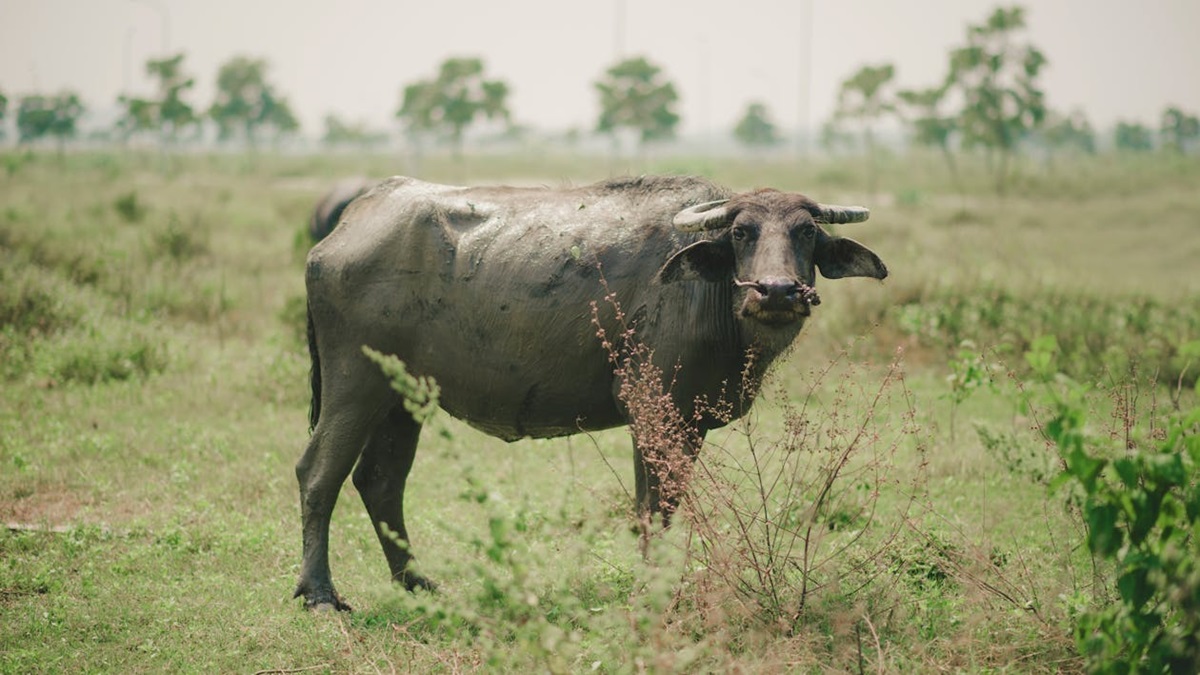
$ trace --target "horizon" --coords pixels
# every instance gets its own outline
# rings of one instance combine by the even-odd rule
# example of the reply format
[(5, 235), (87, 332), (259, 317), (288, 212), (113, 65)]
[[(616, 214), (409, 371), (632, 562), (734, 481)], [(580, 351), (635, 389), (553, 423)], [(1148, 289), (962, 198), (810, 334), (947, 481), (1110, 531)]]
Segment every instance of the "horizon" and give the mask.
[[(146, 60), (183, 52), (185, 71), (197, 81), (187, 100), (200, 111), (212, 101), (217, 67), (239, 54), (267, 60), (267, 79), (292, 106), (305, 138), (320, 138), (326, 114), (391, 135), (399, 128), (394, 116), (403, 84), (432, 76), (441, 60), (453, 56), (480, 56), (489, 78), (505, 80), (512, 89), (509, 100), (514, 122), (543, 133), (592, 132), (599, 109), (592, 84), (616, 58), (643, 55), (659, 66), (678, 89), (681, 138), (726, 136), (750, 101), (762, 100), (777, 128), (791, 139), (802, 128), (813, 134), (830, 115), (840, 83), (864, 64), (895, 63), (898, 88), (929, 86), (944, 73), (949, 49), (964, 42), (968, 23), (981, 23), (998, 4), (976, 0), (927, 0), (918, 3), (745, 0), (732, 15), (721, 2), (697, 2), (684, 14), (658, 0), (582, 4), (524, 0), (502, 7), (471, 1), (413, 5), (379, 0), (350, 0), (341, 4), (213, 1), (202, 4), (176, 0), (100, 0), (83, 4), (69, 0), (0, 0), (0, 89), (14, 105), (22, 95), (75, 91), (95, 118), (117, 109), (119, 94), (146, 95), (154, 90), (144, 71)], [(1024, 3), (1028, 28), (1020, 36), (1043, 51), (1049, 62), (1041, 79), (1051, 109), (1062, 112), (1081, 109), (1099, 133), (1125, 120), (1157, 128), (1162, 111), (1173, 105), (1195, 114), (1200, 108), (1200, 84), (1190, 73), (1200, 62), (1200, 45), (1189, 34), (1200, 21), (1200, 2), (1160, 0), (1149, 11), (1130, 6), (1099, 7), (1077, 0), (1036, 0)], [(447, 31), (413, 30), (414, 26), (447, 26)]]

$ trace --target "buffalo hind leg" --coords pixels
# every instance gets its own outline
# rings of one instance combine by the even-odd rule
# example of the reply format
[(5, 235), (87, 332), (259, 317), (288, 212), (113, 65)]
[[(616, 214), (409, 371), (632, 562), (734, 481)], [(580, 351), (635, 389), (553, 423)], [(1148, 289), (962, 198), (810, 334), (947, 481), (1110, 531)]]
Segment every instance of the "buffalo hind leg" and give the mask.
[(329, 564), (329, 528), (331, 516), (341, 488), (378, 420), (378, 413), (358, 406), (338, 406), (328, 399), (322, 407), (322, 413), (304, 454), (296, 466), (296, 474), (299, 482), (303, 533), (303, 561), (294, 597), (305, 597), (305, 607), (318, 609), (328, 607), (344, 611), (351, 609), (334, 590)]
[(403, 502), (406, 479), (412, 467), (421, 427), (402, 406), (394, 406), (370, 439), (353, 474), (353, 481), (370, 516), (389, 566), (393, 580), (402, 584), (409, 591), (419, 588), (433, 590), (434, 584), (407, 568), (412, 557), (408, 545), (408, 535), (404, 521)]

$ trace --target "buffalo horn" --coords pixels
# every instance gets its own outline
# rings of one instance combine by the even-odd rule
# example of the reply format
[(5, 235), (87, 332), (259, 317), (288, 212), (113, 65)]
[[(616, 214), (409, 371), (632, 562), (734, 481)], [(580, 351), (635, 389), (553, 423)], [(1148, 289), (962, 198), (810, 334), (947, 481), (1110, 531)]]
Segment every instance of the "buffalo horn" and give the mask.
[(869, 217), (870, 211), (866, 207), (856, 206), (842, 206), (836, 205), (818, 204), (820, 211), (820, 217), (823, 222), (830, 224), (839, 224), (865, 222)]
[(723, 199), (694, 205), (683, 209), (674, 216), (672, 223), (679, 230), (687, 232), (694, 232), (719, 228), (727, 223), (729, 214), (727, 208), (719, 207), (729, 201)]

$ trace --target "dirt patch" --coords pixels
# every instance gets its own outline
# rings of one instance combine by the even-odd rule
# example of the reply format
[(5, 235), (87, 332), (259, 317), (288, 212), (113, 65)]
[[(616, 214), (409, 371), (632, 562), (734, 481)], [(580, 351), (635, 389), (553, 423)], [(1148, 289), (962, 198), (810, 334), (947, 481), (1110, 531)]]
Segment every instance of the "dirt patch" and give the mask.
[(94, 505), (94, 501), (84, 498), (62, 485), (44, 484), (40, 485), (16, 487), (6, 494), (0, 495), (0, 521), (10, 527), (36, 526), (45, 528), (81, 522), (81, 513)]

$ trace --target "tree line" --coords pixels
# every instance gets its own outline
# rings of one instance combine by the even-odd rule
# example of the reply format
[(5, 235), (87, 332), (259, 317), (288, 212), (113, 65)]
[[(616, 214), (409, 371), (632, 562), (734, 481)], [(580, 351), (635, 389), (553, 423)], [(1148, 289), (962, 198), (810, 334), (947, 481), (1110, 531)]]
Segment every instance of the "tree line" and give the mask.
[[(878, 144), (874, 132), (879, 123), (893, 117), (907, 127), (910, 142), (939, 151), (955, 181), (959, 181), (956, 154), (961, 150), (982, 152), (998, 192), (1003, 192), (1010, 175), (1013, 157), (1025, 146), (1035, 146), (1044, 151), (1049, 162), (1056, 153), (1095, 154), (1098, 135), (1082, 110), (1063, 112), (1049, 107), (1039, 78), (1048, 61), (1040, 49), (1025, 40), (1026, 16), (1023, 7), (1013, 6), (995, 9), (982, 23), (967, 26), (965, 43), (949, 51), (946, 73), (937, 84), (922, 88), (898, 89), (895, 83), (896, 67), (889, 63), (864, 66), (841, 84), (835, 114), (822, 130), (822, 142), (830, 151), (846, 141), (853, 130), (859, 132), (868, 160), (868, 182), (873, 185)], [(1161, 148), (1177, 152), (1189, 151), (1200, 139), (1200, 119), (1172, 105), (1163, 111), (1158, 130)], [(1142, 152), (1155, 149), (1154, 131), (1140, 122), (1119, 121), (1111, 138), (1117, 151)]]
[[(874, 182), (879, 125), (889, 118), (900, 121), (910, 142), (939, 151), (955, 181), (958, 175), (956, 156), (963, 152), (981, 152), (1000, 192), (1004, 189), (1015, 156), (1023, 147), (1036, 146), (1051, 156), (1061, 153), (1096, 153), (1098, 136), (1082, 110), (1058, 111), (1049, 107), (1039, 78), (1047, 62), (1043, 52), (1023, 38), (1027, 15), (1020, 5), (995, 9), (982, 23), (968, 25), (965, 42), (949, 51), (945, 77), (930, 87), (898, 89), (894, 64), (865, 65), (841, 83), (835, 113), (820, 131), (821, 145), (833, 153), (859, 139), (869, 162), (869, 184)], [(196, 80), (184, 70), (184, 53), (146, 62), (146, 74), (155, 82), (155, 94), (149, 97), (119, 96), (120, 115), (113, 130), (118, 140), (152, 136), (166, 148), (182, 139), (199, 138), (205, 121), (215, 127), (218, 141), (238, 140), (251, 147), (295, 134), (301, 127), (287, 100), (269, 80), (266, 60), (237, 55), (218, 68), (215, 99), (203, 110), (187, 100)], [(513, 130), (509, 83), (488, 75), (482, 58), (450, 57), (431, 76), (403, 85), (395, 115), (414, 148), (428, 142), (445, 142), (459, 155), (468, 129), (482, 121)], [(640, 145), (674, 138), (680, 121), (678, 89), (662, 68), (641, 55), (617, 61), (592, 83), (600, 109), (593, 130), (601, 134), (631, 133)], [(74, 92), (51, 95), (34, 94), (20, 98), (16, 112), (18, 142), (24, 144), (51, 137), (61, 144), (75, 135), (86, 106)], [(1200, 119), (1173, 105), (1163, 111), (1157, 130), (1139, 122), (1120, 121), (1112, 133), (1112, 145), (1120, 151), (1143, 152), (1159, 148), (1181, 152), (1194, 148), (1200, 138)], [(765, 103), (750, 101), (730, 134), (746, 147), (763, 148), (779, 145), (784, 140)], [(329, 115), (325, 119), (325, 143), (369, 145), (386, 139), (386, 135)], [(0, 91), (0, 126), (7, 115), (7, 98)]]

